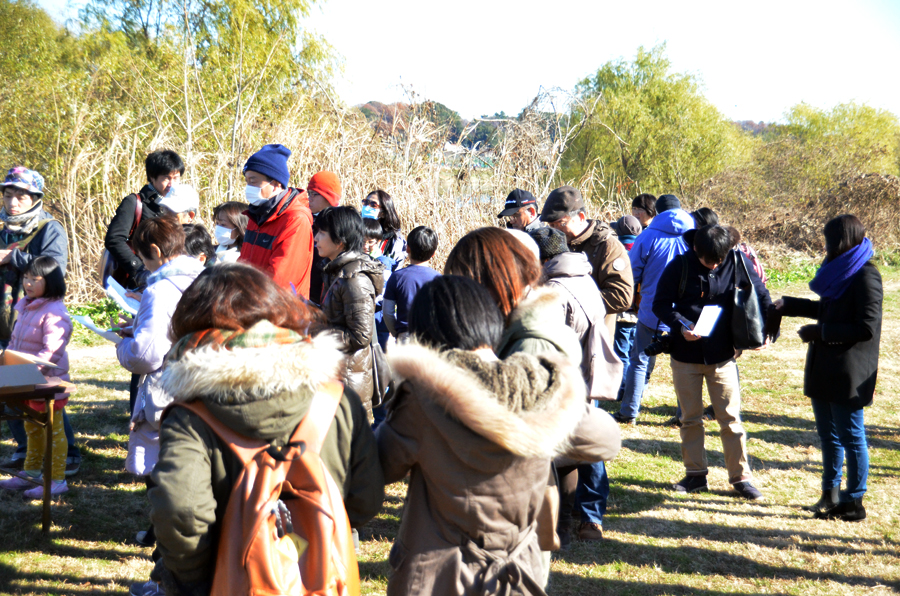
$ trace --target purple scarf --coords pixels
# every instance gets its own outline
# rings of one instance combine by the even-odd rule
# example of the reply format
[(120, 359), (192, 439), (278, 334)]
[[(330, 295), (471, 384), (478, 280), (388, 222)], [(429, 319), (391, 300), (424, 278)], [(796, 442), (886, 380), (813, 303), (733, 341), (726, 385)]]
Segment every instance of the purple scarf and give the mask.
[(840, 297), (849, 286), (854, 275), (875, 255), (869, 238), (864, 238), (860, 244), (844, 253), (833, 260), (825, 260), (813, 279), (809, 284), (810, 289), (824, 299), (834, 299)]

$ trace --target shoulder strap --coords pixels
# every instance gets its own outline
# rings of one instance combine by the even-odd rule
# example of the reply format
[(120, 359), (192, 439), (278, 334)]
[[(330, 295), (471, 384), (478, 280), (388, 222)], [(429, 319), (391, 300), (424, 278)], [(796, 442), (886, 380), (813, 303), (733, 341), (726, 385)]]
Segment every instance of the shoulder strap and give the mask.
[(136, 199), (135, 216), (133, 224), (129, 232), (129, 239), (132, 237), (136, 229), (140, 222), (142, 215), (143, 204), (141, 195), (138, 192), (133, 195)]
[(323, 383), (313, 399), (308, 412), (296, 429), (290, 442), (304, 441), (309, 448), (313, 449), (316, 453), (320, 453), (324, 441), (342, 399), (344, 387), (342, 383), (335, 381)]
[(736, 289), (739, 286), (738, 281), (738, 273), (739, 269), (743, 270), (745, 276), (747, 280), (748, 284), (752, 286), (752, 280), (747, 269), (745, 261), (740, 250), (732, 250), (735, 259), (734, 268), (734, 284)]
[(683, 296), (686, 288), (687, 279), (688, 275), (688, 260), (685, 252), (679, 255), (682, 265), (682, 269), (678, 293), (678, 297), (680, 300)]
[(256, 456), (255, 455), (269, 446), (261, 441), (255, 441), (238, 433), (225, 425), (209, 411), (205, 404), (198, 400), (194, 400), (190, 402), (174, 402), (170, 407), (182, 407), (189, 410), (202, 419), (217, 436), (225, 442), (245, 465)]

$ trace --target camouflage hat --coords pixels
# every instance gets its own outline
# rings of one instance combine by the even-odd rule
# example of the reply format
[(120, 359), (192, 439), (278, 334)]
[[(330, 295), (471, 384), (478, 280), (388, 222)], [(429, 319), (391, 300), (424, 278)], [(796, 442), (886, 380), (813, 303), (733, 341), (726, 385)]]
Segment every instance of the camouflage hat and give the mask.
[(10, 169), (4, 181), (0, 186), (0, 190), (10, 187), (18, 188), (26, 191), (38, 198), (43, 198), (44, 179), (39, 173), (21, 166), (17, 166)]

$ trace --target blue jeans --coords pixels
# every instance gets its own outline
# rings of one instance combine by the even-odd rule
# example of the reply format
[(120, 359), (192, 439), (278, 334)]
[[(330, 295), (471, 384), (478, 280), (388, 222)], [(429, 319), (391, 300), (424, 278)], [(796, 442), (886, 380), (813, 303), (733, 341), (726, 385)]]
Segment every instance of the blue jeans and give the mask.
[(630, 356), (631, 348), (634, 341), (636, 330), (636, 324), (625, 324), (617, 321), (613, 341), (613, 345), (614, 351), (623, 364), (622, 378), (618, 392), (617, 401), (622, 401), (625, 389), (625, 382)]
[(648, 327), (642, 323), (638, 322), (635, 338), (632, 347), (627, 369), (625, 375), (625, 386), (623, 398), (620, 410), (621, 415), (630, 418), (637, 418), (643, 393), (655, 365), (656, 357), (647, 356), (644, 351), (651, 342), (656, 331), (652, 328)]
[(841, 486), (842, 470), (846, 452), (847, 473), (846, 490), (841, 493), (841, 501), (849, 501), (862, 498), (866, 491), (869, 462), (865, 432), (863, 408), (853, 409), (843, 403), (811, 399), (818, 434), (821, 440), (823, 465), (822, 484), (823, 491)]
[(578, 481), (576, 493), (576, 506), (582, 522), (590, 522), (602, 525), (604, 515), (606, 510), (609, 493), (609, 481), (604, 462), (603, 461), (592, 464), (582, 464), (578, 466)]

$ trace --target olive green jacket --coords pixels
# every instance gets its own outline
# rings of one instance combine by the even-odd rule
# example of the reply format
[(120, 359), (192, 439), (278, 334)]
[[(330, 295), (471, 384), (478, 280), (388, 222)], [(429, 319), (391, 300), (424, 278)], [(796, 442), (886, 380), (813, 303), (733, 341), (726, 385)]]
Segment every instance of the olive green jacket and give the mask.
[[(321, 335), (308, 342), (229, 350), (207, 347), (194, 350), (168, 365), (160, 381), (176, 402), (200, 399), (222, 423), (241, 434), (277, 445), (285, 443), (308, 410), (316, 389), (321, 383), (338, 376), (343, 367), (343, 357), (333, 337)], [(174, 405), (165, 415), (160, 430), (160, 458), (151, 476), (156, 486), (149, 491), (151, 514), (164, 567), (181, 584), (195, 584), (210, 580), (217, 550), (218, 525), (222, 519), (233, 485), (242, 468), (239, 459), (197, 415)], [(374, 438), (358, 395), (346, 389), (321, 451), (323, 463), (341, 489), (351, 525), (358, 526), (372, 518), (382, 506), (384, 481)]]

